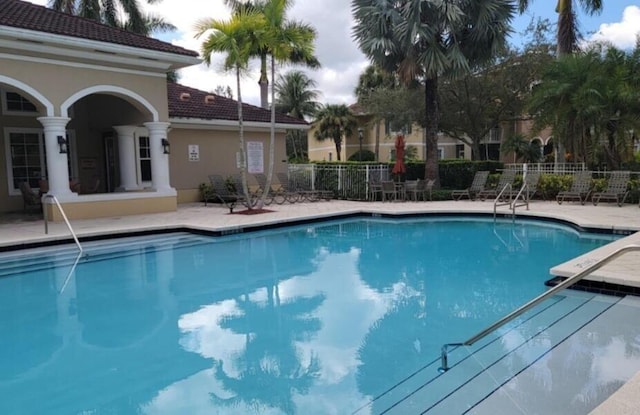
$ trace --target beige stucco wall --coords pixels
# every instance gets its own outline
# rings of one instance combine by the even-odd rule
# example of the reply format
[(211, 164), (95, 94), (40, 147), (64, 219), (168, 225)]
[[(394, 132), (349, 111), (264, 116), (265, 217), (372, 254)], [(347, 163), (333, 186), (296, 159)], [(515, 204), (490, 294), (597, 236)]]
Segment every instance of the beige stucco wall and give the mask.
[[(240, 172), (236, 165), (236, 153), (239, 148), (239, 136), (237, 131), (172, 128), (169, 134), (169, 139), (171, 143), (170, 166), (171, 184), (178, 192), (178, 198), (181, 203), (199, 200), (198, 186), (202, 183), (208, 183), (208, 174), (219, 174), (227, 176)], [(275, 143), (274, 172), (287, 172), (287, 162), (284, 133), (277, 131)], [(267, 174), (268, 164), (269, 132), (266, 128), (263, 132), (253, 131), (245, 131), (245, 141), (262, 142), (264, 153), (263, 161), (264, 173)], [(199, 161), (189, 161), (189, 145), (197, 145), (199, 149)], [(250, 177), (250, 184), (256, 184), (255, 180)]]
[[(84, 219), (106, 217), (112, 217), (166, 212), (175, 211), (177, 208), (177, 202), (175, 197), (157, 197), (149, 198), (117, 200), (82, 201), (71, 203), (63, 203), (62, 206), (68, 219)], [(63, 219), (57, 207), (51, 204), (45, 204), (44, 207), (47, 211), (48, 218), (53, 221), (62, 221)]]
[[(56, 116), (67, 116), (59, 113), (61, 104), (74, 94), (87, 88), (103, 85), (122, 88), (133, 92), (148, 101), (158, 113), (160, 121), (166, 121), (168, 117), (168, 111), (166, 85), (166, 78), (158, 75), (124, 72), (107, 68), (93, 67), (76, 67), (60, 64), (55, 64), (44, 62), (33, 63), (10, 59), (0, 58), (0, 75), (17, 80), (31, 87), (47, 98), (54, 106)], [(140, 104), (129, 98), (125, 98), (137, 107), (142, 108)], [(37, 100), (32, 96), (25, 94), (36, 104)]]

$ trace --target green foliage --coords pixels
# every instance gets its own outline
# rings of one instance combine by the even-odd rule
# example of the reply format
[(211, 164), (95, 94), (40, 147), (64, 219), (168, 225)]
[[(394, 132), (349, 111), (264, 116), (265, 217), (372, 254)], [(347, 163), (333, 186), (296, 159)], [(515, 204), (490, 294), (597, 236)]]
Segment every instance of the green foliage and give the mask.
[(573, 176), (571, 175), (544, 174), (540, 178), (538, 185), (538, 189), (540, 194), (542, 194), (544, 199), (550, 200), (554, 199), (560, 191), (565, 191), (570, 189), (573, 180)]
[(369, 150), (363, 149), (362, 151), (358, 151), (351, 155), (348, 159), (348, 161), (361, 161), (365, 162), (375, 161), (375, 153)]
[(473, 161), (467, 160), (453, 159), (451, 160), (440, 160), (439, 165), (439, 172), (441, 179), (441, 187), (452, 189), (463, 189), (467, 188), (471, 185), (474, 176), (477, 171), (487, 170), (494, 172), (503, 168), (503, 163), (496, 161)]
[(211, 200), (213, 199), (214, 191), (213, 186), (209, 183), (200, 183), (198, 189), (199, 187), (200, 197), (200, 201), (206, 202)]

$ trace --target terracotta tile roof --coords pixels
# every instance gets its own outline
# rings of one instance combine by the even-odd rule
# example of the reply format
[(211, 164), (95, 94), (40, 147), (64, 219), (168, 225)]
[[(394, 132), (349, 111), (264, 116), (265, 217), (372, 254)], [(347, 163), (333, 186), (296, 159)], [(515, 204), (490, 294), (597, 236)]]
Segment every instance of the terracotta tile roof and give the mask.
[[(192, 88), (177, 83), (167, 82), (168, 96), (169, 118), (190, 118), (212, 120), (229, 120), (238, 121), (237, 101), (222, 96)], [(270, 111), (259, 107), (243, 103), (243, 120), (250, 122), (260, 122), (269, 123), (271, 114)], [(308, 125), (306, 121), (288, 116), (283, 114), (276, 113), (276, 123), (285, 124)]]
[(196, 57), (197, 53), (159, 40), (103, 25), (92, 20), (71, 15), (19, 0), (0, 0), (0, 26), (6, 26), (42, 32), (116, 44), (138, 48)]

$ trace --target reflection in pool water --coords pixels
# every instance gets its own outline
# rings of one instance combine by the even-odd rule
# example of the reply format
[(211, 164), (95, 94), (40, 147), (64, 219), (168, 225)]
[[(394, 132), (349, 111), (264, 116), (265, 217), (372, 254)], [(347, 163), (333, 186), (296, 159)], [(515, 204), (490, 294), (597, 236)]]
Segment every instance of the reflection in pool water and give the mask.
[(613, 240), (610, 236), (581, 234), (562, 226), (532, 222), (498, 222), (451, 218), (390, 221), (366, 219), (335, 222), (218, 238), (180, 234), (88, 245), (89, 258), (80, 262), (68, 284), (64, 285), (71, 262), (61, 249), (39, 250), (36, 263), (29, 259), (0, 279), (0, 414), (16, 413), (223, 414), (349, 414), (438, 356), (442, 343), (464, 338), (544, 290), (548, 268)]

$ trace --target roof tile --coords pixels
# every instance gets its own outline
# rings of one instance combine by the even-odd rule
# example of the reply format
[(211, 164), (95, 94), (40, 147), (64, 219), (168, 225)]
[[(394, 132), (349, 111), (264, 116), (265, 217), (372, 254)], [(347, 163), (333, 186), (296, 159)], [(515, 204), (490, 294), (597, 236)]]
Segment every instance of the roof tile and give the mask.
[(138, 48), (194, 57), (199, 55), (195, 52), (152, 38), (104, 25), (92, 20), (71, 15), (53, 10), (48, 8), (23, 1), (15, 0), (0, 0), (0, 26), (6, 26), (48, 33), (116, 44)]

